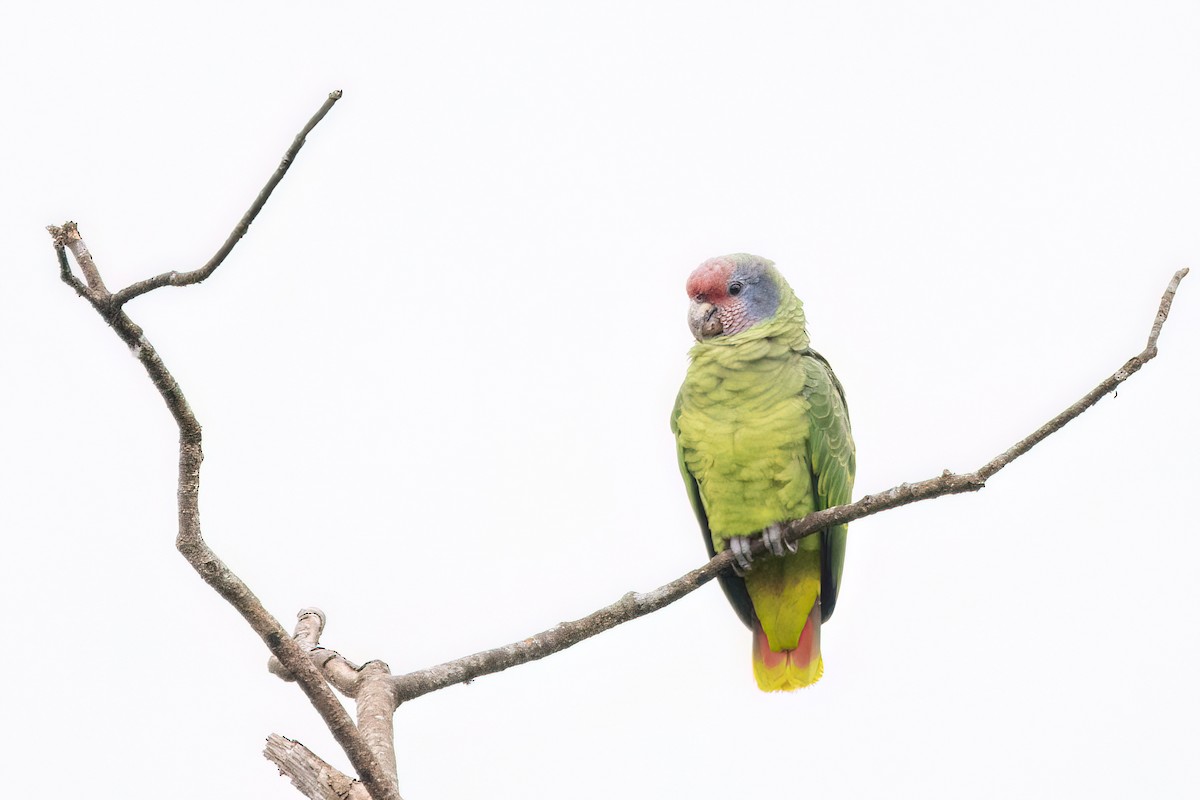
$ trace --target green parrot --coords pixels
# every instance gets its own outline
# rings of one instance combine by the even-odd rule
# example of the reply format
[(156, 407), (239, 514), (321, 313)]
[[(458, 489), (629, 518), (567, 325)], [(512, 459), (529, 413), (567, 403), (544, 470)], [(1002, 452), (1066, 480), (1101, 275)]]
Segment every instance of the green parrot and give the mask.
[[(739, 570), (719, 576), (722, 588), (740, 618), (753, 631), (753, 670), (760, 690), (793, 690), (816, 682), (824, 670), (819, 645), (820, 625), (832, 616), (841, 582), (848, 526), (838, 525), (785, 546), (781, 524), (820, 509), (850, 502), (855, 470), (855, 453), (843, 389), (827, 361), (809, 347), (802, 304), (771, 261), (744, 253), (708, 259), (690, 275), (686, 287), (691, 303), (687, 320), (697, 342), (690, 352), (691, 362), (672, 413), (671, 426), (676, 437), (679, 465), (710, 556), (729, 548), (734, 551)], [(750, 564), (747, 537), (761, 532), (775, 557)]]

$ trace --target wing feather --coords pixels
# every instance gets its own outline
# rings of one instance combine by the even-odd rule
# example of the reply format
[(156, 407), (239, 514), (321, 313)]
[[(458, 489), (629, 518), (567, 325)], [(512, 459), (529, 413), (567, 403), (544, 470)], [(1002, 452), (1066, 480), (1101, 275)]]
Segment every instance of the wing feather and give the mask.
[[(809, 403), (810, 431), (808, 442), (808, 454), (813, 473), (815, 508), (820, 510), (850, 502), (855, 472), (855, 454), (844, 390), (826, 359), (810, 349), (803, 358), (806, 380), (803, 395)], [(821, 587), (822, 621), (829, 620), (834, 610), (841, 583), (847, 536), (847, 525), (840, 525), (821, 532)]]

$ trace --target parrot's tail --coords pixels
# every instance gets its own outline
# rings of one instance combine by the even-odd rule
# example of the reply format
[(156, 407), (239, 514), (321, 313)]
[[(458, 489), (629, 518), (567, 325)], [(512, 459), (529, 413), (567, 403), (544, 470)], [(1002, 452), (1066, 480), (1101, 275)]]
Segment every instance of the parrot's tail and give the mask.
[(821, 605), (818, 597), (809, 615), (795, 649), (776, 652), (770, 649), (767, 636), (757, 618), (753, 618), (753, 668), (758, 687), (764, 691), (789, 691), (808, 686), (819, 680), (823, 673), (823, 663), (820, 651), (820, 633)]

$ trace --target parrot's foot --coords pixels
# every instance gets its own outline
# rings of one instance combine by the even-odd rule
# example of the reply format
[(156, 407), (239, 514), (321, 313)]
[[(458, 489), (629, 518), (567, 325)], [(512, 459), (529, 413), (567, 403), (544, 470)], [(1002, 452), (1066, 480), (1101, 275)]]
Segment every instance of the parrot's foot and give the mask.
[(733, 568), (735, 573), (740, 577), (751, 570), (752, 566), (752, 558), (749, 537), (741, 536), (737, 536), (729, 539), (729, 549), (734, 553), (735, 563)]
[(784, 539), (784, 526), (780, 523), (773, 523), (765, 529), (762, 534), (764, 542), (768, 549), (777, 557), (782, 557), (786, 552), (793, 553), (797, 552), (799, 545), (793, 542), (786, 542)]

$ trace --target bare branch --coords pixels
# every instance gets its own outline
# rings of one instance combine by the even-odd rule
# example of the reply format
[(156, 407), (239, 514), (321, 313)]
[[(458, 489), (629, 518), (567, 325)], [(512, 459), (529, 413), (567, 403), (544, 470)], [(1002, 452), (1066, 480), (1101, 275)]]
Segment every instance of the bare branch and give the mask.
[(180, 431), (180, 446), (178, 491), (179, 523), (176, 546), (201, 577), (236, 609), (265, 642), (270, 650), (296, 679), (347, 755), (359, 776), (376, 800), (399, 797), (392, 782), (388, 780), (347, 713), (303, 650), (292, 639), (242, 580), (232, 572), (207, 544), (201, 534), (199, 508), (199, 473), (202, 460), (201, 427), (176, 381), (142, 331), (123, 310), (109, 307), (108, 323), (141, 363), (164, 400)]
[(551, 655), (619, 625), (655, 611), (683, 597), (714, 578), (721, 570), (732, 563), (732, 558), (722, 559), (724, 552), (704, 566), (688, 573), (676, 580), (648, 593), (629, 592), (616, 602), (580, 619), (561, 623), (547, 630), (511, 644), (478, 653), (394, 678), (397, 701), (401, 703), (454, 684), (468, 682), (478, 677), (497, 672)]
[[(88, 249), (78, 232), (76, 223), (67, 221), (62, 227), (48, 227), (56, 247), (60, 251), (64, 248), (71, 250), (85, 278), (90, 294), (100, 297), (108, 297), (108, 292)], [(64, 256), (59, 259), (64, 280), (71, 282), (66, 276), (73, 276)]]
[[(201, 533), (199, 509), (199, 473), (202, 460), (201, 427), (179, 386), (139, 326), (128, 317), (115, 296), (109, 295), (88, 249), (73, 222), (50, 228), (64, 281), (78, 292), (83, 286), (63, 264), (63, 247), (72, 251), (89, 284), (83, 294), (139, 360), (167, 406), (180, 431), (177, 548), (204, 580), (239, 612), (301, 686), (375, 800), (400, 800), (393, 775), (384, 770), (321, 674), (302, 649), (263, 606), (246, 584), (232, 572), (207, 544)], [(286, 170), (287, 158), (242, 222), (252, 219)], [(294, 143), (291, 154), (303, 143), (303, 136), (341, 95), (335, 91)], [(245, 230), (234, 234), (210, 264), (215, 267)], [(204, 279), (202, 274), (190, 282)]]
[(381, 768), (395, 778), (397, 771), (394, 737), (394, 714), (399, 705), (395, 692), (393, 677), (386, 662), (375, 660), (367, 663), (360, 669), (361, 681), (355, 697), (358, 729)]
[(299, 791), (312, 800), (370, 800), (369, 794), (360, 782), (347, 776), (321, 759), (299, 742), (272, 733), (267, 739), (263, 755), (276, 764), (281, 775), (287, 776)]
[[(298, 620), (292, 638), (307, 652), (312, 662), (323, 674), (325, 678), (335, 689), (352, 698), (357, 696), (362, 683), (362, 667), (347, 659), (339, 653), (320, 644), (320, 637), (326, 621), (324, 612), (317, 608), (306, 608), (297, 613)], [(273, 654), (268, 661), (268, 670), (285, 681), (295, 681), (295, 677)]]
[[(616, 602), (581, 619), (563, 623), (515, 643), (450, 661), (394, 678), (397, 700), (401, 703), (439, 689), (545, 657), (612, 628), (671, 604), (709, 581), (733, 565), (733, 553), (727, 550), (680, 578), (647, 593), (629, 593)], [(981, 490), (989, 478), (1096, 403), (1157, 355), (1157, 341), (1179, 283), (1189, 270), (1183, 268), (1174, 274), (1161, 300), (1146, 348), (1085, 396), (1044, 425), (972, 473), (955, 474), (947, 470), (940, 476), (911, 484), (905, 483), (882, 492), (862, 497), (859, 501), (818, 511), (787, 524), (784, 541), (793, 542), (834, 525), (846, 523), (893, 508), (938, 497)], [(772, 557), (760, 536), (751, 543), (754, 557)]]
[[(393, 715), (399, 704), (395, 697), (391, 673), (386, 663), (372, 660), (360, 668), (334, 651), (321, 646), (319, 639), (326, 621), (324, 613), (315, 607), (300, 610), (293, 638), (309, 655), (313, 663), (335, 688), (356, 700), (358, 731), (382, 768), (395, 780), (397, 772), (394, 742)], [(294, 675), (273, 655), (268, 663), (268, 670), (287, 681), (295, 680)]]
[(206, 279), (219, 267), (248, 229), (290, 167), (305, 142), (308, 135), (342, 96), (342, 92), (338, 90), (330, 93), (325, 102), (296, 136), (276, 169), (257, 196), (255, 200), (236, 225), (223, 244), (206, 264), (194, 270), (184, 272), (170, 271), (133, 284), (121, 290), (111, 297), (114, 305), (118, 309), (130, 300), (153, 290), (166, 286), (185, 286), (198, 283)]
[(1147, 346), (1143, 352), (1147, 360), (1157, 355), (1157, 343), (1161, 330), (1167, 319), (1178, 287), (1183, 278), (1190, 272), (1190, 268), (1183, 268), (1176, 272), (1160, 300), (1160, 306), (1147, 341)]
[(74, 226), (73, 222), (68, 222), (61, 226), (47, 226), (47, 231), (51, 234), (60, 268), (60, 278), (75, 290), (78, 295), (90, 299), (92, 294), (87, 287), (75, 276), (71, 268), (70, 263), (66, 255), (66, 232), (69, 226)]
[[(293, 632), (293, 640), (312, 657), (315, 665), (320, 668), (321, 664), (317, 657), (313, 657), (315, 652), (330, 652), (320, 646), (320, 636), (323, 630), (326, 619), (324, 613), (317, 607), (301, 609), (297, 616), (297, 622)], [(294, 682), (296, 678), (279, 660), (276, 656), (272, 655), (268, 660), (268, 671), (287, 682)]]
[(1079, 400), (1031, 434), (980, 468), (976, 473), (982, 480), (986, 480), (1024, 453), (1075, 418), (1115, 389), (1157, 355), (1157, 343), (1162, 327), (1166, 320), (1179, 284), (1190, 270), (1185, 268), (1176, 272), (1169, 283), (1161, 299), (1146, 346), (1143, 351), (1131, 359), (1116, 372)]

